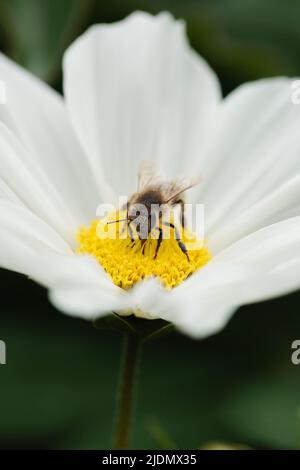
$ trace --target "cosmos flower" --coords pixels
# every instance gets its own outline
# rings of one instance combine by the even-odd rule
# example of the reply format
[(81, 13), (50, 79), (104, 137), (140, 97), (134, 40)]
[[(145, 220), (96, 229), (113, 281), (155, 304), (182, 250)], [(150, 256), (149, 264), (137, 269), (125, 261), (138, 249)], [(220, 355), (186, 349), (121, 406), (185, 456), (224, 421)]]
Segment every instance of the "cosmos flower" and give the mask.
[[(207, 63), (192, 50), (187, 41), (183, 24), (165, 13), (155, 16), (138, 12), (115, 24), (93, 26), (70, 46), (63, 57), (64, 98), (3, 56), (0, 60), (0, 78), (6, 85), (7, 103), (0, 106), (0, 266), (28, 276), (48, 289), (50, 300), (61, 312), (91, 320), (113, 311), (125, 315), (132, 313), (149, 319), (160, 318), (171, 322), (182, 331), (194, 337), (203, 337), (221, 330), (238, 306), (283, 295), (300, 287), (300, 107), (293, 104), (291, 98), (292, 80), (285, 78), (265, 79), (243, 85), (223, 99), (218, 79)], [(102, 203), (115, 203), (119, 195), (131, 195), (136, 189), (137, 172), (141, 161), (153, 159), (172, 177), (201, 172), (202, 182), (189, 193), (189, 202), (205, 204), (205, 245), (191, 256), (191, 264), (178, 250), (175, 240), (164, 240), (157, 258), (132, 249), (131, 244), (119, 245), (97, 239), (95, 230), (96, 208)]]

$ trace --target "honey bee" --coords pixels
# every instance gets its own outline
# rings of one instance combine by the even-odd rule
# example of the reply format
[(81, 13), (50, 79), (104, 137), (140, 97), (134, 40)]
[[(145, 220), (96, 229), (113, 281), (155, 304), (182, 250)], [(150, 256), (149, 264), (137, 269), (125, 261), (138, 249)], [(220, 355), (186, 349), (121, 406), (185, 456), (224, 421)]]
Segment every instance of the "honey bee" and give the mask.
[(164, 220), (164, 214), (175, 206), (179, 206), (180, 210), (180, 217), (182, 228), (184, 228), (186, 224), (184, 209), (185, 200), (184, 197), (184, 192), (198, 184), (200, 178), (179, 178), (171, 180), (165, 180), (157, 168), (155, 162), (149, 161), (144, 161), (140, 166), (138, 174), (138, 190), (129, 198), (126, 207), (122, 208), (127, 210), (127, 217), (121, 220), (127, 221), (128, 232), (133, 243), (136, 238), (136, 233), (141, 242), (142, 252), (144, 254), (145, 243), (149, 236), (150, 232), (157, 229), (158, 233), (157, 244), (154, 259), (156, 258), (164, 236), (163, 226), (166, 226), (174, 230), (174, 234), (180, 248), (189, 261), (188, 251), (180, 238), (180, 232), (174, 223)]

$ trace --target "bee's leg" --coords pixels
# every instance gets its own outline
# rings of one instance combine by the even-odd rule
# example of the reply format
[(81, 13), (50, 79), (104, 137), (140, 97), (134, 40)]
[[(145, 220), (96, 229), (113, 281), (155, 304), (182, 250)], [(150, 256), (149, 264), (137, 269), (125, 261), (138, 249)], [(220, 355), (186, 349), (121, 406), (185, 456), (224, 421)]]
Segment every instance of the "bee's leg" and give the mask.
[(184, 208), (185, 202), (183, 199), (178, 199), (180, 200), (176, 200), (175, 205), (179, 204), (180, 206), (180, 221), (183, 228), (185, 228), (186, 224), (185, 212)]
[(148, 239), (141, 239), (141, 247), (142, 251), (141, 249), (143, 256), (144, 254), (145, 248), (145, 244), (147, 240)]
[(133, 244), (135, 240), (134, 235), (132, 229), (130, 225), (130, 221), (128, 224), (128, 229), (129, 235), (131, 239), (131, 241)]
[(159, 249), (163, 239), (163, 229), (160, 227), (158, 227), (159, 232), (159, 236), (157, 240), (157, 244), (155, 254), (154, 259), (156, 259)]
[(184, 207), (185, 205), (185, 204), (184, 200), (180, 200), (181, 214), (181, 224), (184, 229), (186, 225), (185, 209)]
[(188, 261), (190, 262), (190, 260), (187, 249), (183, 242), (181, 240), (177, 240), (179, 246), (181, 250), (186, 256)]
[(180, 236), (180, 235), (177, 228), (173, 223), (165, 222), (164, 221), (164, 225), (168, 226), (174, 229), (175, 234), (175, 238), (178, 243), (179, 246), (181, 250), (186, 256), (189, 262), (190, 262), (190, 260), (187, 249), (183, 242), (181, 241)]

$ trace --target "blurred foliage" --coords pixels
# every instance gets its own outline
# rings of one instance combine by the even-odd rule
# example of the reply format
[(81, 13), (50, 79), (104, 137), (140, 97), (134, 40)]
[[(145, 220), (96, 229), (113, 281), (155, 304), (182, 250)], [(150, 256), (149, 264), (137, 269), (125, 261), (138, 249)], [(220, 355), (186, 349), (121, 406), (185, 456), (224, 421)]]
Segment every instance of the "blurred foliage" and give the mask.
[(208, 442), (201, 447), (200, 450), (252, 450), (248, 447), (240, 444), (233, 443), (215, 442)]
[[(139, 448), (200, 448), (211, 442), (236, 443), (254, 448), (300, 448), (300, 368), (292, 365), (290, 360), (292, 340), (299, 336), (300, 328), (299, 308), (295, 311), (294, 304), (299, 306), (300, 294), (241, 309), (222, 333), (201, 341), (193, 341), (179, 334), (171, 334), (164, 338), (145, 344), (142, 360), (133, 442)], [(45, 291), (32, 282), (17, 274), (1, 271), (2, 296), (0, 323), (0, 336), (7, 343), (7, 365), (0, 367), (1, 397), (0, 448), (33, 448), (88, 449), (109, 447), (122, 336), (117, 333), (95, 330), (88, 322), (69, 318), (54, 310), (48, 303)]]
[(299, 75), (299, 62), (300, 30), (299, 26), (300, 8), (300, 0), (239, 0), (140, 0), (113, 0), (106, 2), (95, 0), (0, 0), (0, 44), (7, 54), (30, 69), (57, 88), (61, 88), (61, 58), (66, 47), (91, 24), (99, 22), (110, 22), (119, 20), (136, 9), (157, 13), (168, 9), (176, 18), (182, 18), (186, 21), (189, 38), (193, 47), (205, 57), (220, 76), (225, 92), (245, 81), (273, 75)]
[[(227, 443), (236, 442), (254, 448), (300, 448), (300, 368), (292, 365), (290, 359), (292, 341), (300, 336), (299, 293), (288, 297), (241, 309), (222, 333), (199, 343), (175, 333), (145, 346), (138, 398), (134, 445), (141, 448), (198, 448), (209, 442)], [(120, 350), (120, 336), (116, 333), (97, 330), (86, 322), (65, 317), (50, 306), (43, 289), (18, 275), (0, 271), (1, 290), (0, 338), (7, 342), (7, 366), (0, 366), (0, 395), (1, 401), (0, 448), (105, 448), (109, 446)], [(103, 2), (92, 0), (0, 0), (0, 47), (5, 53), (37, 74), (61, 91), (61, 61), (64, 49), (92, 23), (117, 21), (136, 9), (142, 9), (153, 13), (168, 9), (177, 17), (185, 18), (191, 43), (217, 71), (226, 93), (242, 82), (270, 75), (299, 75), (300, 2), (296, 0), (202, 0), (144, 0), (137, 2), (132, 0)]]

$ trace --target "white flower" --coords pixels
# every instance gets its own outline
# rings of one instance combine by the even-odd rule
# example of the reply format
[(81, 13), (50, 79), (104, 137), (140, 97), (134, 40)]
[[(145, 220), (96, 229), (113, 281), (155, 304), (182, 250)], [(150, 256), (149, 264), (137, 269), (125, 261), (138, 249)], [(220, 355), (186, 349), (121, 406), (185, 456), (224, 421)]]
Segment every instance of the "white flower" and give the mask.
[[(28, 276), (48, 288), (52, 304), (65, 313), (89, 319), (115, 311), (142, 311), (152, 318), (160, 317), (173, 323), (184, 332), (196, 337), (202, 337), (220, 330), (239, 306), (285, 294), (300, 287), (300, 107), (293, 104), (291, 98), (292, 80), (285, 78), (266, 79), (241, 86), (222, 101), (219, 83), (213, 71), (187, 44), (183, 24), (165, 13), (155, 17), (138, 11), (119, 23), (92, 27), (67, 50), (64, 59), (64, 99), (5, 57), (0, 57), (0, 78), (6, 85), (6, 104), (0, 107), (0, 265)], [(118, 195), (130, 194), (135, 190), (137, 169), (140, 161), (155, 157), (170, 176), (201, 172), (203, 182), (192, 193), (192, 201), (205, 203), (206, 237), (214, 259), (172, 291), (167, 291), (155, 280), (144, 280), (128, 291), (117, 287), (94, 257), (75, 255), (77, 227), (89, 223), (95, 216), (96, 207), (102, 202), (115, 202)]]

